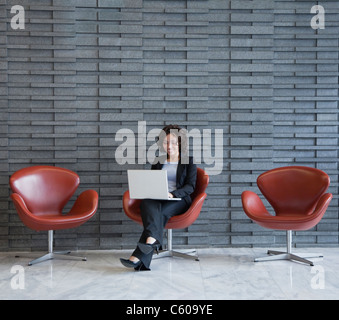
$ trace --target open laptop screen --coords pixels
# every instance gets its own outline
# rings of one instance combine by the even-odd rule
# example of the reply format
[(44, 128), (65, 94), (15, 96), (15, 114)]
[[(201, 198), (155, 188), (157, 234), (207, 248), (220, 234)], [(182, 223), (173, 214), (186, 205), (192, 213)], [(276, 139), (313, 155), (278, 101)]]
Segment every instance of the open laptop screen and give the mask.
[(148, 199), (171, 200), (182, 200), (179, 198), (168, 198), (168, 191), (167, 170), (127, 170), (128, 178), (129, 191), (131, 199)]

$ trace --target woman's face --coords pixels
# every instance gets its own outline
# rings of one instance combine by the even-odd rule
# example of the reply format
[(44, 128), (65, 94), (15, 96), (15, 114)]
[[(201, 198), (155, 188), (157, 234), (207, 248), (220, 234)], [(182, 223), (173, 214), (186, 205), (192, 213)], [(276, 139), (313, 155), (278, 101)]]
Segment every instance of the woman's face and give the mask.
[(164, 149), (167, 153), (169, 157), (175, 157), (179, 156), (179, 148), (178, 137), (172, 134), (168, 134), (164, 140), (163, 143), (163, 147)]

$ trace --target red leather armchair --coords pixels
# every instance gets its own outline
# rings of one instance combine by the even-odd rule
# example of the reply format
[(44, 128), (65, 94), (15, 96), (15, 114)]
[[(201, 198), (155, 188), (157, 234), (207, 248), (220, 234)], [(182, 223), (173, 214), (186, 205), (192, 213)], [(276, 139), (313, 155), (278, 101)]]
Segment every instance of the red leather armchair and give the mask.
[[(77, 227), (89, 220), (96, 213), (98, 206), (98, 195), (96, 191), (92, 190), (86, 190), (80, 194), (70, 211), (66, 215), (61, 212), (74, 193), (79, 185), (80, 181), (79, 177), (75, 172), (62, 168), (47, 166), (34, 166), (19, 170), (12, 175), (10, 179), (10, 186), (13, 192), (11, 195), (14, 205), (20, 218), (25, 225), (31, 229), (38, 231), (48, 231), (48, 235), (49, 249), (47, 254), (30, 262), (29, 265), (55, 258), (57, 254), (61, 257), (65, 254), (69, 254), (71, 251), (53, 252), (53, 230), (67, 229)], [(70, 256), (74, 259), (79, 257)], [(79, 258), (85, 261), (86, 258)]]
[(270, 250), (267, 253), (271, 256), (255, 259), (255, 261), (262, 261), (282, 259), (289, 260), (293, 260), (313, 265), (312, 261), (305, 259), (306, 258), (322, 257), (322, 254), (292, 254), (292, 231), (307, 230), (312, 228), (317, 225), (325, 213), (332, 198), (332, 194), (326, 192), (330, 183), (330, 177), (324, 172), (314, 168), (299, 166), (291, 166), (274, 169), (266, 172), (260, 175), (257, 180), (257, 184), (261, 192), (271, 205), (275, 211), (275, 215), (270, 214), (261, 200), (258, 195), (251, 191), (244, 191), (242, 194), (242, 202), (243, 208), (248, 217), (256, 223), (265, 228), (280, 230), (286, 230), (287, 234), (287, 252), (274, 251)]
[[(205, 192), (209, 182), (209, 177), (202, 168), (197, 168), (197, 175), (196, 186), (194, 191), (191, 195), (192, 203), (189, 209), (184, 213), (170, 218), (165, 227), (167, 230), (167, 250), (164, 250), (159, 253), (159, 257), (174, 256), (192, 259), (199, 260), (197, 255), (193, 255), (179, 252), (173, 250), (172, 245), (172, 229), (183, 229), (188, 227), (195, 222), (199, 215), (205, 199), (208, 196)], [(141, 200), (135, 199), (131, 199), (129, 195), (128, 189), (123, 196), (123, 208), (127, 216), (132, 220), (142, 225), (142, 221), (140, 213), (140, 204)]]

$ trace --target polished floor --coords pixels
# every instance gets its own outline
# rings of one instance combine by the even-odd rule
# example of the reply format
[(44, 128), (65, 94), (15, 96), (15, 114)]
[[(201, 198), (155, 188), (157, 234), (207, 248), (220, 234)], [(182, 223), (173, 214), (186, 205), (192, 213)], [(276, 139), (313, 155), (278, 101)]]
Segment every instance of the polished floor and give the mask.
[[(120, 265), (119, 257), (129, 257), (130, 250), (99, 251), (77, 252), (86, 255), (88, 261), (58, 260), (51, 260), (32, 266), (26, 266), (30, 258), (26, 257), (15, 258), (15, 253), (0, 253), (0, 299), (48, 299), (62, 300), (75, 299), (79, 300), (100, 299), (139, 300), (143, 299), (166, 300), (194, 300), (269, 299), (287, 300), (303, 299), (308, 300), (339, 299), (339, 248), (296, 249), (295, 252), (319, 251), (324, 254), (324, 259), (313, 259), (314, 263), (313, 267), (295, 262), (285, 261), (253, 262), (254, 257), (265, 256), (266, 252), (263, 248), (250, 249), (246, 248), (214, 248), (198, 250), (200, 261), (193, 261), (180, 258), (168, 258), (154, 259), (151, 266), (152, 271), (135, 272)], [(39, 253), (31, 253), (32, 258), (38, 257)]]

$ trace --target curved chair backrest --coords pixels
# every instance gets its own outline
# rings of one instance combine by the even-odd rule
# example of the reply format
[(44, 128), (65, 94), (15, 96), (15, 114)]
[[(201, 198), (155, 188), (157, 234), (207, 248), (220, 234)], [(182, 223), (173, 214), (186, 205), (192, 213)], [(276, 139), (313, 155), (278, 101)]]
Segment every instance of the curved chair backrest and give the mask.
[(19, 170), (12, 175), (10, 179), (10, 185), (13, 192), (18, 194), (22, 197), (30, 212), (37, 214), (43, 214), (60, 213), (64, 207), (76, 190), (80, 182), (79, 176), (72, 171), (62, 168), (50, 166), (34, 166)]
[(209, 183), (209, 177), (202, 168), (197, 168), (197, 176), (195, 189), (193, 193), (191, 195), (192, 200), (198, 195), (205, 192), (206, 189)]
[(268, 171), (260, 175), (257, 180), (257, 184), (262, 193), (272, 206), (274, 209), (277, 215), (299, 214), (303, 215), (312, 213), (320, 197), (325, 193), (329, 186), (330, 182), (329, 176), (321, 170), (309, 167), (297, 166), (291, 166), (289, 167), (282, 167)]
[(194, 223), (194, 221), (198, 218), (205, 199), (208, 196), (205, 192), (209, 182), (209, 177), (203, 169), (197, 168), (197, 175), (196, 186), (194, 191), (191, 195), (192, 203), (186, 212), (180, 215), (177, 215), (170, 218), (165, 227), (167, 229), (182, 229), (187, 227)]

